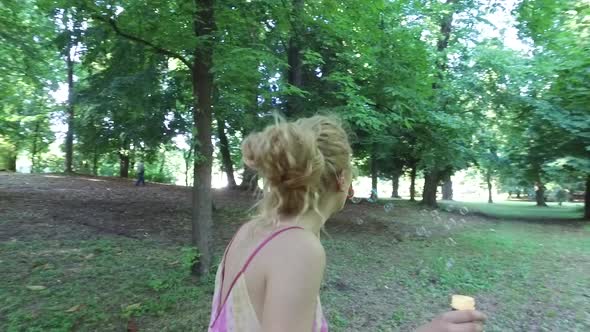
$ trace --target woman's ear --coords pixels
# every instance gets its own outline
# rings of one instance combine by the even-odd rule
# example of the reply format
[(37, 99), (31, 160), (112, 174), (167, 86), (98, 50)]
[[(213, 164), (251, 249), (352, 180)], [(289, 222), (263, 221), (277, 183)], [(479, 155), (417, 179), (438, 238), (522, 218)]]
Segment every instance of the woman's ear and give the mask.
[(343, 170), (342, 170), (338, 172), (336, 176), (337, 184), (337, 191), (342, 192), (344, 192), (348, 189), (346, 188), (345, 187), (345, 178)]

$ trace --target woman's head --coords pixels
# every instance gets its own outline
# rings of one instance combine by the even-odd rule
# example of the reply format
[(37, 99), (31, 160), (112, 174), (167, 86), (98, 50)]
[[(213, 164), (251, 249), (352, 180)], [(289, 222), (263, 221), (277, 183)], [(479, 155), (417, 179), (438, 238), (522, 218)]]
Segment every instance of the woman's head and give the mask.
[[(331, 214), (341, 209), (344, 205), (351, 180), (351, 150), (346, 133), (336, 118), (324, 116), (315, 116), (291, 122), (279, 121), (260, 132), (249, 135), (242, 144), (243, 159), (245, 164), (258, 172), (265, 182), (264, 195), (258, 206), (261, 218), (272, 223), (277, 223), (280, 217), (297, 217), (311, 209), (321, 214)], [(323, 213), (317, 208), (321, 201)], [(330, 215), (323, 215), (324, 219)]]

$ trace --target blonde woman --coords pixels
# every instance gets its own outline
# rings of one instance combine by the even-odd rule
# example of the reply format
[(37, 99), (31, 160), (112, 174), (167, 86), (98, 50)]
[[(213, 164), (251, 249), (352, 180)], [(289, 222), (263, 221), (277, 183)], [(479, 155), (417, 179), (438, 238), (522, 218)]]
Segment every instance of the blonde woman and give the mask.
[[(319, 297), (319, 291), (326, 263), (325, 252), (319, 238), (321, 228), (330, 216), (343, 208), (351, 186), (351, 149), (345, 132), (337, 120), (323, 116), (316, 116), (292, 122), (279, 122), (247, 137), (242, 144), (242, 151), (245, 164), (256, 170), (265, 182), (263, 198), (258, 204), (258, 215), (239, 229), (227, 247), (217, 273), (209, 332), (253, 332), (328, 331), (328, 324), (323, 314)], [(473, 311), (446, 313), (420, 329), (421, 332), (440, 331), (467, 332), (480, 331), (484, 317), (481, 313)]]

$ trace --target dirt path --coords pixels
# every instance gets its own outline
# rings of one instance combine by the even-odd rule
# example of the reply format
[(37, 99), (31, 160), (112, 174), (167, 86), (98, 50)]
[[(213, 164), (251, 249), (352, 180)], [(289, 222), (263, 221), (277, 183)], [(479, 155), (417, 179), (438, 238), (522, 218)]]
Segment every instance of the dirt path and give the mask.
[[(162, 241), (172, 241), (184, 243), (190, 240), (190, 217), (191, 193), (189, 188), (156, 184), (149, 184), (144, 187), (135, 187), (131, 180), (112, 179), (77, 176), (72, 178), (59, 175), (33, 175), (0, 173), (0, 211), (5, 221), (11, 221), (12, 227), (0, 229), (0, 241), (15, 238), (25, 238), (43, 233), (48, 237), (94, 237), (104, 233), (136, 238), (152, 237)], [(214, 191), (215, 201), (220, 208), (245, 209), (253, 201), (248, 193), (238, 191), (232, 192)]]
[[(61, 175), (19, 174), (0, 172), (0, 211), (5, 223), (10, 223), (11, 227), (1, 227), (0, 232), (0, 241), (6, 241), (14, 238), (25, 239), (31, 236), (43, 236), (49, 238), (94, 238), (104, 233), (139, 239), (149, 237), (153, 239), (183, 243), (190, 242), (191, 190), (184, 187), (149, 183), (144, 187), (135, 187), (132, 181), (123, 179), (80, 176), (68, 177)], [(328, 226), (328, 233), (356, 233), (360, 232), (380, 233), (387, 229), (391, 221), (387, 217), (394, 219), (396, 214), (407, 214), (409, 209), (400, 208), (389, 216), (384, 212), (375, 217), (375, 212), (381, 212), (382, 206), (363, 202), (359, 204), (348, 204), (345, 210), (333, 217)], [(214, 216), (216, 238), (227, 239), (235, 229), (237, 224), (243, 221), (243, 214), (256, 202), (254, 194), (236, 190), (213, 190), (214, 202), (217, 210)], [(396, 239), (403, 239), (401, 233), (397, 231)], [(238, 216), (232, 221), (231, 213)]]

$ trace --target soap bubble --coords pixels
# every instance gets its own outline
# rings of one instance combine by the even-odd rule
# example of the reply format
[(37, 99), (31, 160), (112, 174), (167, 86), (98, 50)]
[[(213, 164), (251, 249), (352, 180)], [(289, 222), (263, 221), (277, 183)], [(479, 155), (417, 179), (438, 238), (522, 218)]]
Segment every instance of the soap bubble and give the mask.
[(457, 244), (455, 240), (452, 238), (450, 237), (446, 239), (445, 242), (448, 246), (455, 246)]
[(416, 234), (419, 236), (427, 237), (431, 235), (431, 232), (427, 230), (424, 226), (419, 226), (421, 227), (416, 228)]
[(466, 224), (467, 223), (466, 219), (462, 218), (461, 217), (460, 221), (462, 224)]
[(422, 216), (426, 216), (428, 215), (428, 211), (426, 209), (422, 209), (420, 212), (420, 213)]
[(446, 265), (447, 270), (451, 269), (453, 266), (455, 262), (453, 259), (454, 258), (449, 258), (451, 259), (447, 260)]
[(457, 224), (456, 220), (453, 218), (449, 218), (449, 222), (454, 226), (458, 225)]
[(355, 217), (354, 223), (358, 225), (362, 225), (364, 222), (365, 221), (361, 218), (357, 217), (356, 219)]
[(439, 214), (438, 210), (432, 210), (430, 213), (430, 215), (434, 217), (434, 216), (438, 216)]
[(466, 215), (469, 211), (467, 207), (461, 207), (459, 211), (461, 215)]
[(437, 225), (441, 224), (442, 223), (442, 219), (441, 217), (437, 215), (438, 216), (434, 216), (433, 218), (433, 222)]
[(449, 231), (451, 230), (451, 227), (449, 225), (445, 224), (444, 223), (444, 227)]
[(393, 203), (389, 203), (384, 206), (384, 210), (386, 213), (390, 213), (394, 208), (394, 204)]
[(357, 197), (353, 197), (350, 199), (352, 203), (357, 204), (361, 202), (362, 200), (361, 198)]

